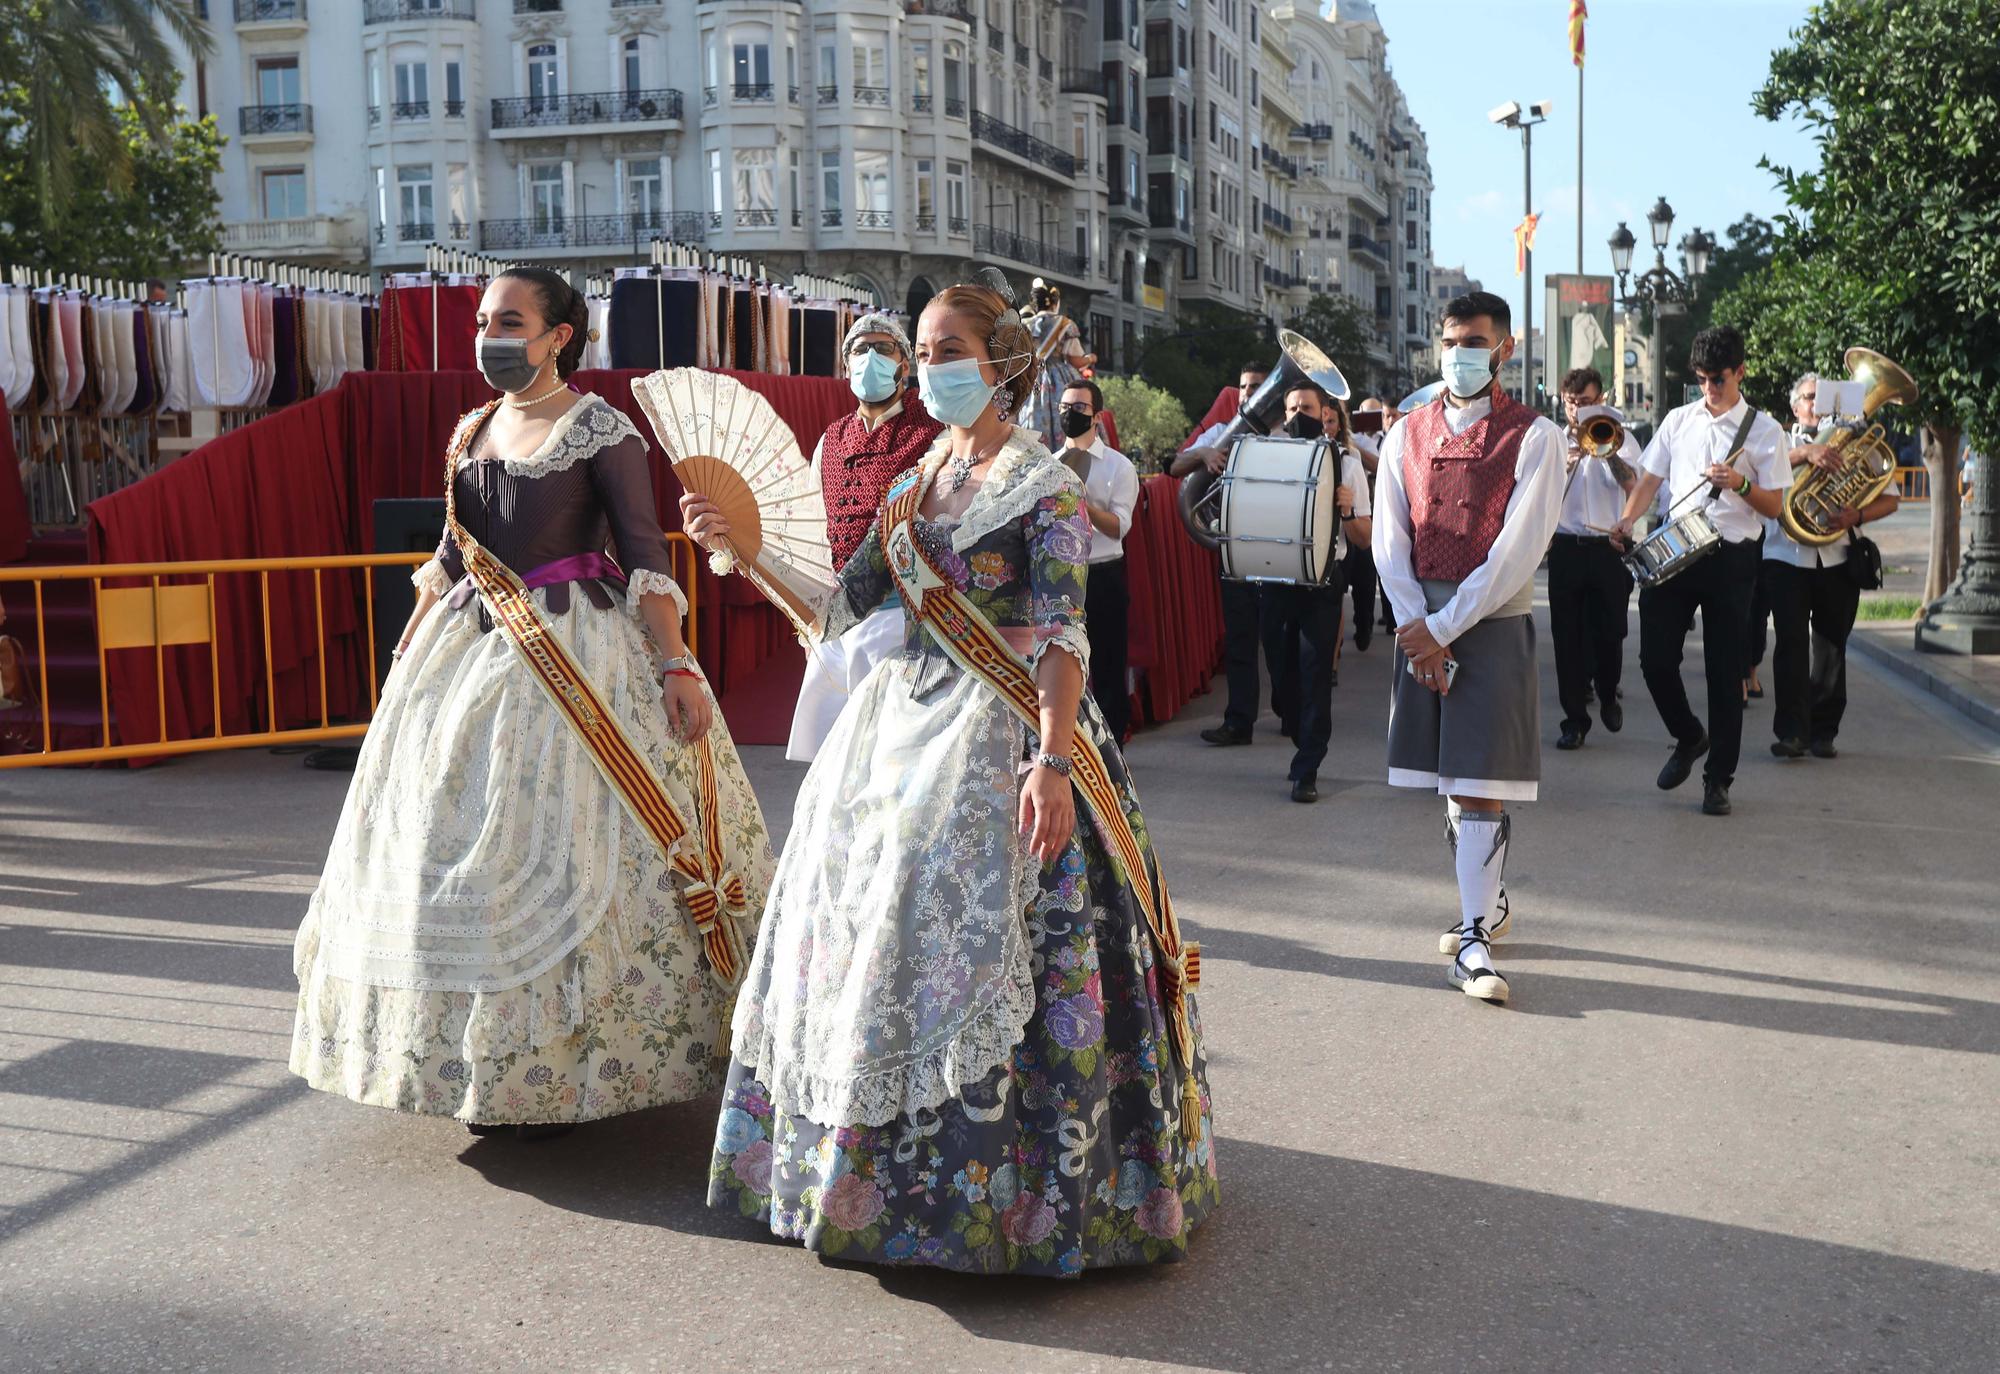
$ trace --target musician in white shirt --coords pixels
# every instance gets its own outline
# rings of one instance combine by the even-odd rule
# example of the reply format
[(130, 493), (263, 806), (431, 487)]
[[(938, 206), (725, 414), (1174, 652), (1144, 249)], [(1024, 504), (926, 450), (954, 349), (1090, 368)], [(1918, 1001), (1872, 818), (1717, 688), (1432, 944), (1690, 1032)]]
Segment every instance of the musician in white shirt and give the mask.
[(1557, 749), (1579, 749), (1592, 726), (1587, 705), (1593, 685), (1605, 729), (1617, 733), (1624, 718), (1618, 695), (1632, 579), (1610, 537), (1634, 483), (1641, 450), (1627, 429), (1619, 451), (1602, 458), (1585, 455), (1578, 444), (1579, 425), (1600, 415), (1624, 424), (1623, 415), (1602, 404), (1603, 383), (1595, 368), (1572, 368), (1559, 387), (1568, 420), (1568, 467), (1562, 511), (1549, 552), (1548, 587), (1552, 644), (1563, 716)]
[[(1744, 707), (1741, 677), (1764, 518), (1777, 515), (1790, 474), (1785, 433), (1774, 419), (1751, 408), (1740, 392), (1744, 369), (1743, 337), (1732, 327), (1704, 329), (1691, 343), (1690, 362), (1704, 399), (1670, 411), (1644, 452), (1643, 473), (1629, 495), (1617, 530), (1622, 544), (1663, 485), (1671, 493), (1670, 522), (1701, 503), (1723, 540), (1715, 550), (1669, 579), (1643, 589), (1640, 596), (1641, 668), (1653, 700), (1676, 744), (1656, 781), (1668, 791), (1687, 780), (1695, 761), (1707, 755), (1702, 813), (1727, 816), (1731, 809), (1729, 791), (1739, 758)], [(1684, 644), (1697, 610), (1701, 611), (1709, 717), (1706, 729), (1692, 709), (1681, 676)]]
[(1130, 531), (1141, 487), (1135, 466), (1104, 441), (1098, 417), (1102, 409), (1102, 392), (1093, 380), (1080, 379), (1069, 384), (1060, 395), (1057, 422), (1066, 444), (1055, 455), (1078, 472), (1083, 482), (1083, 509), (1093, 528), (1086, 584), (1086, 622), (1090, 647), (1090, 687), (1113, 739), (1123, 744), (1130, 726), (1130, 691), (1127, 679), (1129, 591), (1122, 542)]

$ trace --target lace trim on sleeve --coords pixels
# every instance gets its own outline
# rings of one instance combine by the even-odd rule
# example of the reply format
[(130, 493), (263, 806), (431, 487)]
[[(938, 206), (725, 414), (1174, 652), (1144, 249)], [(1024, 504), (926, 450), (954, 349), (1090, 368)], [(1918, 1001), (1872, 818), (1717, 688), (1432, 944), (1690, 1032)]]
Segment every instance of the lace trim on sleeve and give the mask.
[(1075, 618), (1037, 625), (1035, 646), (1030, 658), (1030, 669), (1038, 669), (1044, 656), (1052, 649), (1068, 653), (1076, 659), (1087, 681), (1090, 669), (1089, 643), (1085, 624)]
[(438, 559), (434, 558), (415, 569), (411, 577), (412, 586), (420, 593), (428, 592), (442, 600), (451, 590), (454, 583)]
[(663, 594), (672, 598), (679, 610), (680, 615), (685, 618), (689, 610), (687, 599), (681, 587), (670, 575), (649, 569), (639, 568), (630, 573), (628, 583), (628, 608), (637, 612), (642, 597), (648, 594)]

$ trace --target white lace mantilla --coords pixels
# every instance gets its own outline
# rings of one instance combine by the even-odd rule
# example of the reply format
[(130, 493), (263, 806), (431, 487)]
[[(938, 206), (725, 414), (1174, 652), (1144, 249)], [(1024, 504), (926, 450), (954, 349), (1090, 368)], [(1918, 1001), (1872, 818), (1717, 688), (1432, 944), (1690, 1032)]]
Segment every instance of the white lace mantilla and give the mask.
[(913, 661), (892, 658), (877, 666), (841, 714), (804, 782), (733, 1025), (733, 1052), (772, 1093), (776, 1110), (828, 1125), (878, 1125), (939, 1106), (1008, 1061), (1033, 1014), (1035, 999), (1026, 914), (1037, 889), (1039, 868), (1015, 828), (1025, 728), (970, 674), (921, 702), (912, 695)]
[[(632, 421), (598, 395), (588, 394), (554, 423), (546, 440), (525, 458), (499, 460), (511, 476), (529, 478), (545, 476), (565, 470), (638, 433)], [(479, 411), (463, 417), (454, 433), (452, 446), (456, 447), (479, 421)]]

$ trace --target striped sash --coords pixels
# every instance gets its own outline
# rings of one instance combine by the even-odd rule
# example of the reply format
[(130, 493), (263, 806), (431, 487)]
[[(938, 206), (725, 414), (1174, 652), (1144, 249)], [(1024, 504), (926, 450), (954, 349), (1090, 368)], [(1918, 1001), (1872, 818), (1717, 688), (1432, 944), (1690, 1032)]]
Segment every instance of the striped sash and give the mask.
[[(1158, 956), (1156, 961), (1174, 1051), (1182, 1070), (1182, 1135), (1191, 1141), (1197, 1133), (1202, 1110), (1195, 1068), (1195, 1042), (1186, 993), (1200, 983), (1200, 945), (1183, 941), (1163, 876), (1147, 859), (1131, 827), (1100, 748), (1081, 725), (1074, 733), (1073, 783), (1110, 845), (1112, 856), (1136, 894)], [(916, 539), (912, 520), (930, 476), (920, 467), (917, 478), (887, 502), (881, 521), (886, 559), (911, 613), (931, 630), (940, 645), (961, 668), (984, 681), (1031, 731), (1040, 730), (1038, 693), (1028, 665), (984, 615), (931, 562)]]
[(446, 523), (461, 552), (468, 572), (492, 615), (629, 814), (654, 841), (671, 866), (685, 880), (683, 894), (714, 977), (725, 989), (734, 989), (747, 965), (733, 917), (747, 907), (747, 891), (739, 876), (726, 868), (722, 848), (718, 791), (711, 748), (706, 736), (692, 746), (697, 757), (699, 847), (688, 840), (692, 830), (595, 686), (542, 619), (521, 579), (502, 561), (481, 546), (455, 518), (456, 466), (473, 436), (500, 402), (494, 401), (475, 414), (447, 455)]
[(1073, 323), (1064, 316), (1057, 316), (1057, 321), (1048, 338), (1042, 341), (1036, 348), (1037, 364), (1046, 365), (1056, 357), (1059, 350), (1066, 344)]

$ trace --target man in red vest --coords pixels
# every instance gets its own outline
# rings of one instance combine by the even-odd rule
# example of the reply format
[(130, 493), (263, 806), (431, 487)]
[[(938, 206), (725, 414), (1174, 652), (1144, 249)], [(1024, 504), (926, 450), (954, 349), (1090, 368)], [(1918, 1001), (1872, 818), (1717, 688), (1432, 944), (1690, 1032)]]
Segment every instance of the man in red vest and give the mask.
[[(906, 390), (914, 354), (904, 328), (890, 314), (869, 313), (855, 320), (844, 341), (841, 353), (859, 408), (827, 427), (812, 457), (821, 480), (834, 568), (841, 568), (865, 538), (894, 479), (917, 464), (943, 429)], [(834, 643), (818, 645), (809, 656), (786, 752), (789, 760), (811, 761), (848, 699), (880, 659), (902, 644), (905, 629), (900, 601), (894, 597)]]
[(1440, 951), (1455, 956), (1446, 980), (1472, 998), (1504, 1003), (1509, 989), (1490, 959), (1490, 945), (1509, 925), (1503, 870), (1511, 831), (1506, 802), (1535, 800), (1539, 775), (1538, 669), (1532, 612), (1533, 578), (1560, 518), (1567, 452), (1561, 429), (1500, 391), (1494, 382), (1501, 364), (1513, 351), (1508, 304), (1492, 293), (1471, 292), (1444, 307), (1440, 359), (1447, 392), (1398, 423), (1382, 443), (1373, 534), (1374, 559), (1397, 624), (1387, 762), (1390, 785), (1433, 790), (1445, 796), (1460, 899), (1459, 917), (1440, 939)]

